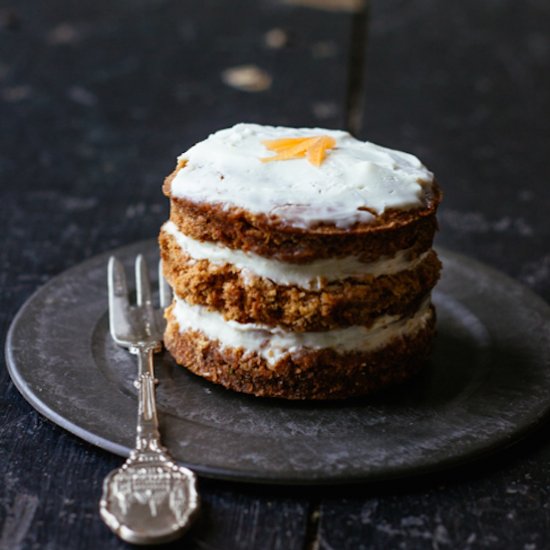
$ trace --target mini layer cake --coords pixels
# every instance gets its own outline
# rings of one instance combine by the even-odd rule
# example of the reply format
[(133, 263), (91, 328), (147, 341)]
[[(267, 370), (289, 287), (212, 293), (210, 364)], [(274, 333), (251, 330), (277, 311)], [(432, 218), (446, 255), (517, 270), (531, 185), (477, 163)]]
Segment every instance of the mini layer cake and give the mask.
[(357, 140), (344, 131), (261, 126), (253, 124), (239, 124), (211, 135), (179, 157), (175, 171), (165, 180), (164, 191), (171, 201), (170, 220), (161, 228), (160, 243), (164, 274), (176, 297), (165, 313), (168, 321), (164, 343), (177, 362), (197, 374), (232, 389), (256, 395), (297, 399), (334, 399), (366, 394), (392, 383), (405, 380), (417, 372), (428, 355), (435, 330), (435, 312), (429, 296), (438, 279), (441, 265), (431, 245), (437, 225), (435, 214), (442, 195), (432, 175), (415, 156)]

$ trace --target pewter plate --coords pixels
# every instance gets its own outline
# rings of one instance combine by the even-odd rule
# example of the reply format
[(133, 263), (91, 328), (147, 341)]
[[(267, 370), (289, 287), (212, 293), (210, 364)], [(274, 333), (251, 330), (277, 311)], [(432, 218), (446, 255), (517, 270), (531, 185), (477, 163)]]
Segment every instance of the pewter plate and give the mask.
[[(460, 464), (511, 444), (540, 422), (550, 409), (550, 307), (531, 292), (509, 278), (477, 262), (440, 249), (445, 271), (434, 295), (438, 313), (438, 334), (433, 355), (423, 374), (413, 382), (371, 398), (334, 403), (299, 403), (241, 395), (212, 384), (175, 365), (167, 353), (158, 358), (156, 372), (159, 379), (158, 397), (164, 441), (177, 460), (204, 476), (250, 482), (310, 484), (374, 481), (414, 475)], [(113, 344), (108, 332), (106, 272), (109, 252), (62, 273), (36, 292), (19, 311), (8, 333), (6, 352), (9, 371), (20, 392), (43, 415), (83, 439), (125, 457), (133, 445), (137, 401), (132, 383), (136, 371), (135, 358)], [(155, 241), (145, 241), (113, 251), (129, 268), (136, 254), (144, 252), (153, 267), (159, 257)]]

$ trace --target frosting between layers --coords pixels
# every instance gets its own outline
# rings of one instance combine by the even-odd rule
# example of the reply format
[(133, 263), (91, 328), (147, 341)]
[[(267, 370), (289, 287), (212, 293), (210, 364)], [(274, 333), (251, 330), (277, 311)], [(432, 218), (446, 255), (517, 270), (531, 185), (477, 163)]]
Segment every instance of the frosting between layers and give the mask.
[(194, 260), (206, 260), (215, 265), (230, 264), (239, 269), (244, 277), (255, 276), (266, 278), (279, 285), (292, 285), (311, 290), (317, 290), (322, 288), (322, 281), (332, 282), (352, 277), (391, 275), (401, 271), (413, 269), (427, 257), (431, 249), (411, 260), (412, 249), (402, 250), (392, 257), (384, 257), (376, 261), (365, 263), (353, 256), (315, 260), (306, 264), (298, 264), (286, 262), (264, 257), (251, 252), (246, 252), (239, 250), (234, 250), (216, 243), (197, 241), (182, 233), (173, 222), (169, 221), (163, 225), (162, 230), (174, 237), (176, 241), (184, 253)]
[(202, 306), (192, 305), (177, 297), (174, 301), (173, 314), (179, 326), (180, 333), (190, 330), (200, 331), (209, 339), (218, 341), (222, 347), (241, 348), (248, 353), (256, 353), (263, 357), (269, 365), (274, 365), (285, 356), (307, 349), (317, 349), (329, 348), (341, 353), (350, 352), (367, 352), (382, 348), (393, 339), (414, 334), (423, 328), (432, 316), (430, 306), (431, 302), (429, 297), (425, 300), (413, 316), (403, 318), (399, 316), (385, 315), (379, 317), (369, 328), (358, 326), (321, 332), (296, 332), (286, 331), (281, 328), (252, 323), (245, 324), (230, 320), (226, 321), (223, 316)]
[[(251, 212), (275, 216), (292, 226), (306, 228), (321, 222), (334, 224), (345, 229), (358, 222), (370, 222), (375, 216), (368, 209), (379, 215), (389, 208), (406, 209), (421, 207), (426, 190), (431, 188), (434, 176), (415, 156), (355, 139), (348, 132), (314, 128), (295, 129), (240, 123), (231, 128), (218, 131), (194, 146), (177, 159), (187, 163), (175, 176), (171, 185), (171, 196), (193, 201), (221, 204), (224, 208), (240, 207)], [(306, 158), (262, 163), (260, 158), (271, 155), (261, 141), (292, 137), (305, 137), (327, 135), (335, 139), (336, 144), (320, 167), (313, 166)]]

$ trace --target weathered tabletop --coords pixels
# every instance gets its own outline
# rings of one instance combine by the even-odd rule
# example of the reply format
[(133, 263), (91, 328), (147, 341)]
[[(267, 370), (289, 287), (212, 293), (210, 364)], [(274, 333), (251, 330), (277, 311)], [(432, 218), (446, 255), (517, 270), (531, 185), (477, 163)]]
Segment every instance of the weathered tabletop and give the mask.
[[(4, 336), (17, 309), (35, 289), (57, 273), (99, 252), (154, 235), (167, 214), (167, 202), (160, 192), (161, 178), (171, 170), (176, 155), (211, 131), (242, 120), (276, 124), (348, 127), (359, 137), (416, 153), (436, 174), (445, 191), (438, 243), (496, 266), (550, 300), (550, 225), (548, 221), (550, 161), (550, 3), (544, 0), (511, 1), (467, 0), (459, 2), (375, 0), (367, 7), (359, 0), (188, 0), (97, 0), (93, 2), (4, 0), (0, 4), (0, 235), (0, 330)], [(417, 480), (373, 486), (312, 489), (264, 487), (202, 480), (200, 486), (205, 506), (200, 522), (174, 547), (222, 549), (493, 548), (550, 548), (550, 445), (546, 426), (515, 447), (467, 468)], [(126, 547), (101, 524), (97, 511), (102, 478), (121, 460), (77, 439), (38, 415), (17, 392), (3, 367), (0, 373), (0, 549), (106, 549)]]

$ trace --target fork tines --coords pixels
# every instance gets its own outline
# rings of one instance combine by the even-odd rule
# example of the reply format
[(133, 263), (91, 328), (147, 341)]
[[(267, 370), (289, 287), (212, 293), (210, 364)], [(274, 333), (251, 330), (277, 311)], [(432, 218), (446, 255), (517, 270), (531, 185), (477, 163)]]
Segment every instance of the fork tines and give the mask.
[[(152, 296), (147, 265), (144, 257), (140, 254), (135, 259), (136, 301), (135, 305), (130, 304), (124, 265), (114, 256), (110, 258), (108, 268), (108, 286), (110, 331), (113, 338), (118, 344), (127, 347), (157, 342), (161, 343), (164, 324), (161, 310), (153, 306)], [(159, 264), (159, 285), (160, 307), (164, 308), (169, 304), (171, 297), (171, 290), (164, 279)]]

